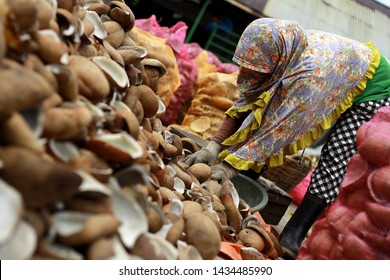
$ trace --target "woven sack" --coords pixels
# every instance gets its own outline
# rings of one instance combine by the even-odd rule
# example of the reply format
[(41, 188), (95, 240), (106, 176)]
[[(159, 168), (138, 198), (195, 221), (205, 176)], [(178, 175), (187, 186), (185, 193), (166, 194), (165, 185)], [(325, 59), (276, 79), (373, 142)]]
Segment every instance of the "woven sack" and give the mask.
[(275, 183), (278, 187), (282, 189), (288, 193), (299, 183), (303, 180), (312, 168), (313, 164), (311, 157), (304, 155), (298, 154), (289, 156), (285, 156), (283, 165), (266, 169), (261, 176)]

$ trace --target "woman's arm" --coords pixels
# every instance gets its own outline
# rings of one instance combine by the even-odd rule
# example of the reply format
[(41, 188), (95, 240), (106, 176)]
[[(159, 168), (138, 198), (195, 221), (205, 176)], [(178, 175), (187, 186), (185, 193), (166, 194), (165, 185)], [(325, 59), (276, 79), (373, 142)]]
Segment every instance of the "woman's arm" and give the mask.
[(231, 116), (226, 115), (226, 117), (222, 123), (219, 129), (215, 135), (212, 140), (220, 144), (226, 139), (235, 133), (238, 129), (243, 121), (249, 113), (244, 113), (240, 118), (236, 119), (229, 117)]

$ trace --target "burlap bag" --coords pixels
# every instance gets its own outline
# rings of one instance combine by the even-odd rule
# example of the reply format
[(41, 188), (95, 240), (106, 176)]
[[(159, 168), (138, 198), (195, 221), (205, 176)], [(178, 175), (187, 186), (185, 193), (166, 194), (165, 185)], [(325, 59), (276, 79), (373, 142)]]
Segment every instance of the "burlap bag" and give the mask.
[(216, 134), (225, 116), (225, 111), (232, 105), (234, 100), (238, 97), (239, 92), (238, 91), (236, 82), (237, 76), (236, 74), (228, 74), (216, 72), (207, 74), (198, 80), (198, 84), (197, 91), (185, 116), (181, 125), (173, 125), (173, 126), (198, 136), (208, 141)]
[(148, 32), (136, 27), (131, 30), (131, 37), (136, 43), (136, 44), (147, 48), (148, 52), (147, 57), (156, 59), (160, 61), (164, 64), (167, 69), (167, 73), (162, 77), (160, 78), (158, 88), (157, 95), (160, 96), (165, 106), (168, 106), (172, 96), (177, 89), (180, 85), (180, 75), (178, 67), (177, 60), (173, 51), (171, 47), (166, 44), (165, 39), (160, 38), (153, 35)]

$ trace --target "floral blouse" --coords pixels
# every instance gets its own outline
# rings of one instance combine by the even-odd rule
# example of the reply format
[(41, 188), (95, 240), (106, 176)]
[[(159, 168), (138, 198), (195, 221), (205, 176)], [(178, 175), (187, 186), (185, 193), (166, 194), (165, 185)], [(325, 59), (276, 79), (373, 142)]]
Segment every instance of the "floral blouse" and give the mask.
[(367, 81), (372, 78), (380, 58), (379, 52), (370, 44), (365, 44), (329, 33), (313, 30), (304, 30), (294, 21), (263, 18), (254, 21), (245, 29), (238, 43), (233, 59), (242, 68), (253, 70), (240, 72), (237, 80), (240, 96), (225, 114), (237, 119), (243, 112), (250, 112), (236, 132), (222, 143), (226, 148), (219, 156), (239, 170), (253, 169), (257, 171), (266, 163), (270, 166), (282, 165), (284, 155), (291, 154), (311, 144), (348, 108), (352, 105), (352, 100), (363, 91)]

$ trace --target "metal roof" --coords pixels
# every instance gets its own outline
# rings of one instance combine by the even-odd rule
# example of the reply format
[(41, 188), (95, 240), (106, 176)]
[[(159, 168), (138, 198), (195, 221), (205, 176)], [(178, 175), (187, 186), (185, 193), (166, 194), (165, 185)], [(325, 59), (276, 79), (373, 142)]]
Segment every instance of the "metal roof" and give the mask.
[(269, 17), (295, 20), (299, 22), (304, 29), (315, 29), (329, 32), (357, 40), (363, 42), (367, 42), (371, 41), (381, 52), (386, 57), (390, 60), (390, 16), (387, 14), (390, 9), (384, 6), (380, 9), (361, 4), (369, 1), (339, 0), (268, 0), (263, 10), (264, 14)]

